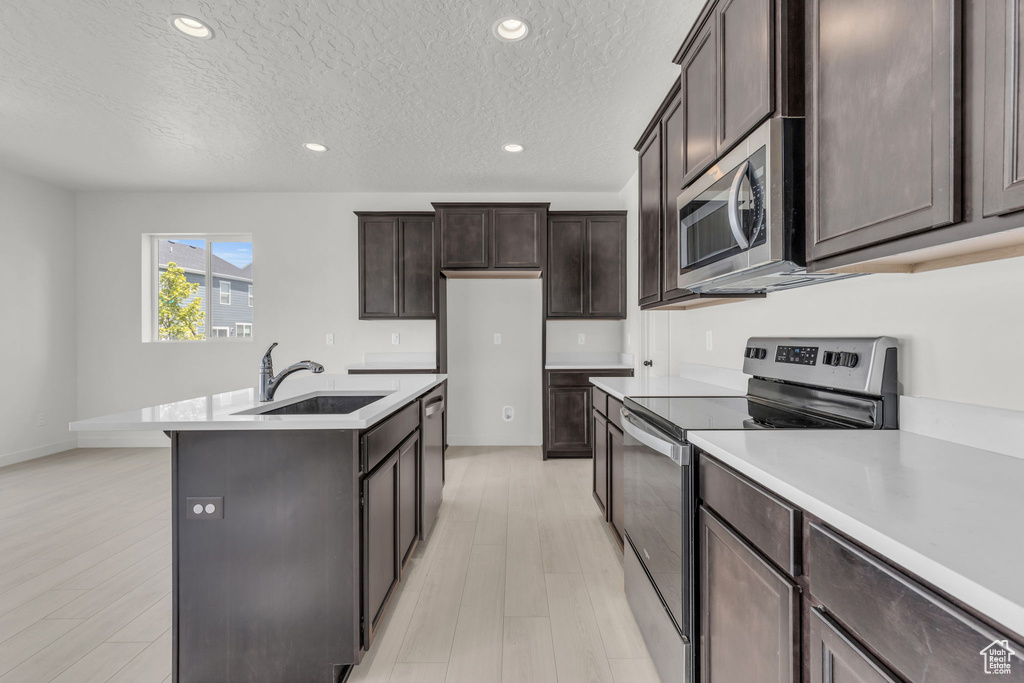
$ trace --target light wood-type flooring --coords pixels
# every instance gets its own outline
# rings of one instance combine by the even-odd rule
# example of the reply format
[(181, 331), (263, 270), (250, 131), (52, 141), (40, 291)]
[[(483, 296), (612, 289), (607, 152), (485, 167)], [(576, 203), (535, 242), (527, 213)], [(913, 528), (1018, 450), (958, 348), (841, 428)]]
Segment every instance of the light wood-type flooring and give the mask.
[[(452, 447), (448, 451), (444, 501), (435, 528), (416, 549), (372, 649), (348, 680), (357, 683), (488, 683), (537, 681), (567, 683), (659, 683), (622, 591), (621, 555), (592, 498), (589, 460), (542, 461), (539, 448)], [(144, 683), (170, 681), (170, 471), (168, 449), (80, 449), (0, 469), (0, 683), (93, 682)]]

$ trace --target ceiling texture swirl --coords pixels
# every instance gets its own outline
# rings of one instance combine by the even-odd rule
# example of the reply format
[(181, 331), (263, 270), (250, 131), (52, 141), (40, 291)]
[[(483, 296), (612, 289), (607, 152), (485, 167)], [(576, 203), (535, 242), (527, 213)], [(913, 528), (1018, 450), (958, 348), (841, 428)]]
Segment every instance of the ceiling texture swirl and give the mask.
[[(73, 189), (392, 192), (553, 191), (616, 191), (636, 169), (633, 145), (679, 70), (670, 60), (699, 11), (702, 0), (428, 0), (239, 0), (169, 2), (152, 0), (8, 0), (0, 4), (0, 164)], [(496, 20), (510, 16), (526, 19), (532, 27), (527, 38), (514, 44), (497, 40), (490, 31)], [(173, 14), (195, 15), (216, 32), (212, 40), (191, 39), (170, 28)], [(323, 142), (330, 151), (317, 155), (301, 147), (304, 142)], [(502, 145), (515, 142), (525, 147), (518, 155), (502, 151)]]

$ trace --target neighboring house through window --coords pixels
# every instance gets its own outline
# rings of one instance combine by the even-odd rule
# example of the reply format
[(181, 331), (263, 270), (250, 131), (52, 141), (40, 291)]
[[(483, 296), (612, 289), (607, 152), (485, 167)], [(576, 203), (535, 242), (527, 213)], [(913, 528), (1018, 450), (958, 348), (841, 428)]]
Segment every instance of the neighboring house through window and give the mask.
[[(190, 236), (184, 237), (152, 236), (155, 293), (150, 300), (153, 313), (153, 333), (143, 337), (158, 341), (193, 341), (224, 338), (251, 338), (253, 333), (253, 263), (251, 238), (236, 236)], [(207, 295), (216, 291), (216, 296)]]

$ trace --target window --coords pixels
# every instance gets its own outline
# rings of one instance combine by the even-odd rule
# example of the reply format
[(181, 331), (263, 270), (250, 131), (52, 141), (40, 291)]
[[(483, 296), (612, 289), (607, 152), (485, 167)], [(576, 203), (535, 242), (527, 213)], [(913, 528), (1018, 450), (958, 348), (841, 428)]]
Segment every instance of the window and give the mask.
[[(183, 236), (149, 235), (145, 237), (150, 255), (147, 266), (153, 273), (143, 297), (144, 341), (198, 341), (213, 339), (251, 338), (253, 319), (253, 256), (251, 236)], [(248, 291), (248, 306), (239, 308), (231, 306), (232, 290)]]

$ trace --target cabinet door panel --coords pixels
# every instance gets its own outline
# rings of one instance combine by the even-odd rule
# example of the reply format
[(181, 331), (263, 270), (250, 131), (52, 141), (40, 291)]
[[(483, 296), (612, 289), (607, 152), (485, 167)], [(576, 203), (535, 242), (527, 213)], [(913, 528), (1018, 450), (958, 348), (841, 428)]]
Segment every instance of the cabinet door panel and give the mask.
[(548, 449), (583, 450), (590, 451), (592, 447), (591, 417), (591, 399), (589, 387), (549, 387), (548, 392)]
[(745, 541), (734, 533), (704, 507), (700, 510), (701, 637), (701, 676), (703, 683), (734, 683), (738, 681), (758, 681), (764, 683), (796, 683), (799, 679), (799, 589), (758, 555)]
[(362, 538), (363, 554), (363, 606), (364, 626), (363, 641), (365, 650), (369, 648), (393, 590), (399, 579), (398, 532), (397, 506), (398, 492), (398, 457), (396, 452), (363, 480)]
[(541, 258), (543, 223), (543, 211), (533, 208), (498, 207), (493, 210), (493, 268), (541, 268)]
[(681, 93), (685, 111), (683, 168), (685, 185), (705, 169), (717, 157), (717, 124), (718, 76), (715, 19), (713, 14), (683, 59), (681, 77)]
[(599, 506), (606, 517), (609, 511), (607, 507), (608, 491), (608, 445), (607, 422), (595, 409), (592, 414), (593, 418), (594, 449), (593, 462), (593, 491)]
[(400, 316), (411, 318), (432, 318), (436, 316), (438, 265), (436, 256), (433, 219), (404, 217), (400, 221), (400, 237), (401, 241), (400, 260)]
[(440, 214), (441, 245), (441, 268), (473, 268), (484, 269), (488, 267), (488, 248), (490, 224), (490, 210), (486, 208), (443, 208)]
[(991, 0), (985, 3), (985, 44), (986, 48), (985, 87), (985, 127), (983, 212), (985, 216), (1003, 214), (1024, 209), (1024, 112), (1021, 108), (1022, 70), (1024, 63), (1022, 36), (1024, 29), (1021, 0)]
[(399, 487), (398, 512), (399, 533), (398, 538), (398, 556), (402, 565), (406, 562), (416, 543), (418, 531), (419, 490), (419, 438), (410, 438), (400, 449), (398, 459), (398, 483)]
[(959, 5), (953, 0), (812, 0), (809, 4), (807, 90), (809, 259), (821, 258), (948, 224), (959, 218), (959, 172), (960, 168), (958, 82)]
[(548, 234), (548, 268), (545, 274), (545, 284), (547, 291), (547, 315), (553, 317), (582, 317), (584, 313), (584, 247), (585, 219), (581, 216), (551, 218)]
[(897, 683), (898, 679), (888, 673), (851, 638), (847, 636), (829, 619), (817, 610), (812, 608), (810, 622), (809, 658), (810, 662), (810, 683)]
[(399, 230), (397, 217), (367, 218), (359, 219), (359, 274), (360, 318), (397, 318), (399, 314)]
[(723, 0), (717, 12), (719, 63), (719, 117), (717, 154), (721, 154), (742, 138), (772, 112), (773, 33), (772, 0)]
[(639, 154), (639, 305), (660, 301), (660, 286), (661, 272), (660, 268), (662, 204), (661, 165), (661, 139), (660, 132), (655, 130)]
[(608, 520), (621, 546), (623, 542), (624, 501), (623, 497), (624, 457), (624, 446), (623, 433), (609, 422), (608, 429), (608, 468), (610, 480), (609, 485), (609, 513)]
[(586, 278), (584, 290), (586, 295), (586, 315), (590, 317), (613, 318), (624, 318), (626, 314), (626, 240), (625, 219), (620, 217), (592, 217), (587, 220), (585, 263)]
[(663, 152), (663, 179), (662, 256), (662, 300), (665, 301), (689, 294), (689, 291), (678, 287), (679, 262), (679, 225), (676, 204), (677, 198), (683, 188), (684, 113), (682, 97), (680, 94), (668, 108), (662, 120)]

